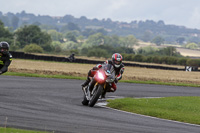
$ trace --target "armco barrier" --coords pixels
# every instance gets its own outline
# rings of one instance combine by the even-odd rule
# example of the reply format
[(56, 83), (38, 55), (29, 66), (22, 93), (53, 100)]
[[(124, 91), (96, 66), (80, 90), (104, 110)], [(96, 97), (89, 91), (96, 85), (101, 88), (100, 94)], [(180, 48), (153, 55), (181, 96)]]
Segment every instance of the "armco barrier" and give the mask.
[[(91, 60), (83, 59), (76, 59), (72, 61), (69, 58), (65, 57), (48, 56), (42, 55), (38, 55), (30, 54), (22, 52), (20, 52), (10, 51), (11, 55), (12, 53), (13, 58), (23, 59), (40, 60), (49, 61), (66, 62), (82, 63), (91, 64), (100, 64), (104, 62), (102, 61)], [(157, 69), (172, 70), (181, 71), (185, 71), (185, 69), (183, 69), (172, 67), (159, 66), (151, 65), (145, 65), (133, 63), (124, 63), (125, 66), (127, 66), (141, 67)], [(198, 69), (197, 71), (199, 71)]]

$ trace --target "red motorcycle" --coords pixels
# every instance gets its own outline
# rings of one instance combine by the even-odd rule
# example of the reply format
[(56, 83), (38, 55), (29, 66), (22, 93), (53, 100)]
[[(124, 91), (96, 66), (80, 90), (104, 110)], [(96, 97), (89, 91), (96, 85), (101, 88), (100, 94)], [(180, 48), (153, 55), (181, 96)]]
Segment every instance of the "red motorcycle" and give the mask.
[(100, 97), (100, 96), (105, 95), (105, 93), (110, 91), (113, 81), (114, 83), (115, 77), (115, 72), (113, 66), (110, 64), (103, 64), (102, 66), (96, 73), (90, 82), (88, 86), (82, 88), (84, 93), (84, 95), (82, 103), (83, 105), (87, 105), (91, 107), (93, 107), (96, 103)]

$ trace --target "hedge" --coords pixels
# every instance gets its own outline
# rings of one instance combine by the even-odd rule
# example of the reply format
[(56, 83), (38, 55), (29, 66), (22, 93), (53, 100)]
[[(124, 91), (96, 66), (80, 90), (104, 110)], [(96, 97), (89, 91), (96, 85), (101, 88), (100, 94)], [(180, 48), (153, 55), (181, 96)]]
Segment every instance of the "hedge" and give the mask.
[(190, 66), (194, 66), (199, 67), (200, 65), (200, 59), (194, 59), (183, 57), (166, 56), (146, 56), (142, 55), (126, 54), (122, 54), (124, 60), (129, 61), (144, 62), (151, 63), (164, 64), (173, 65)]

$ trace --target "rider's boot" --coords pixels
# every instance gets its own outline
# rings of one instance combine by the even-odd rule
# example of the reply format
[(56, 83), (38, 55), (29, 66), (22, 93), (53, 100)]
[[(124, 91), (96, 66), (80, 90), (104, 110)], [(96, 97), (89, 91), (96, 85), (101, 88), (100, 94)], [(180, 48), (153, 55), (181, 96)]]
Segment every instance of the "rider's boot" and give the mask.
[(86, 81), (80, 86), (85, 87), (89, 84), (90, 80), (91, 81), (89, 77), (88, 77)]

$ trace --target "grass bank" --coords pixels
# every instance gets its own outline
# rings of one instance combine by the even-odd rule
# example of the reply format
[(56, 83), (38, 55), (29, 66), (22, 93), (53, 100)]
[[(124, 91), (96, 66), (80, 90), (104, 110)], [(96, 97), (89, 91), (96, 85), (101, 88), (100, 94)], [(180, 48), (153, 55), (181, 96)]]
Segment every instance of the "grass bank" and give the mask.
[(26, 130), (18, 129), (10, 128), (6, 128), (0, 127), (0, 133), (49, 133), (51, 132), (41, 131), (36, 131)]
[(111, 100), (108, 100), (108, 105), (106, 106), (113, 108), (129, 112), (145, 115), (161, 118), (172, 120), (189, 123), (195, 124), (199, 124), (200, 126), (200, 101), (200, 97), (190, 96), (192, 97), (175, 97), (155, 98), (138, 98), (140, 99), (132, 98), (127, 98)]
[(19, 76), (30, 77), (34, 77), (49, 78), (53, 78), (68, 79), (73, 79), (84, 80), (87, 78), (81, 77), (72, 76), (64, 75), (51, 75), (39, 74), (27, 73), (13, 72), (8, 72), (2, 75), (13, 76)]
[[(84, 64), (60, 62), (50, 62), (42, 61), (28, 60), (14, 59), (9, 67), (9, 72), (28, 73), (36, 74), (51, 75), (61, 75), (68, 76), (81, 77), (85, 78), (86, 77), (89, 70), (93, 68), (96, 64)], [(124, 71), (122, 80), (129, 81), (135, 81), (143, 83), (143, 81), (147, 83), (149, 82), (154, 83), (173, 83), (178, 85), (179, 84), (192, 84), (199, 85), (200, 87), (200, 76), (199, 72), (192, 72), (178, 71), (168, 70), (152, 69), (148, 68), (132, 67), (125, 66), (125, 71)]]

